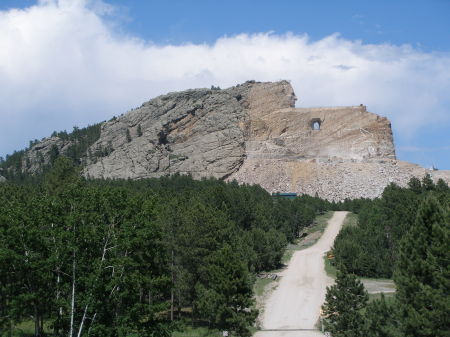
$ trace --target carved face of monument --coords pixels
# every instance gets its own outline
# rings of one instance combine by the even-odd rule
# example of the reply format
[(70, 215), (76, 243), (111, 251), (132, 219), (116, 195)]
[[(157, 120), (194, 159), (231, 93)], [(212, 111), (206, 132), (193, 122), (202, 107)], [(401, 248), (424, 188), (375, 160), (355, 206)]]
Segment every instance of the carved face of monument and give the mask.
[(295, 103), (297, 100), (297, 98), (294, 92), (292, 87), (290, 85), (287, 94), (288, 101), (291, 107), (293, 108), (295, 107)]

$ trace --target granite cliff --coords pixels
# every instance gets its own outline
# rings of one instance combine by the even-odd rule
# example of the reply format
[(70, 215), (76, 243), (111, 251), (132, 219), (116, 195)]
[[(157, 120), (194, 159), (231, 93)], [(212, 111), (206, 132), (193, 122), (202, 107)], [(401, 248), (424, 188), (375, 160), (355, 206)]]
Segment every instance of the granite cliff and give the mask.
[[(316, 195), (332, 200), (360, 197), (376, 198), (391, 181), (403, 186), (414, 176), (421, 178), (428, 172), (435, 179), (441, 178), (450, 182), (450, 171), (430, 171), (413, 164), (397, 161), (391, 127), (389, 120), (367, 111), (364, 105), (344, 107), (320, 108), (295, 108), (296, 95), (288, 81), (262, 83), (250, 81), (224, 90), (218, 88), (189, 90), (160, 96), (149, 101), (137, 108), (100, 125), (98, 135), (83, 148), (83, 153), (78, 160), (86, 177), (101, 178), (124, 178), (139, 179), (176, 173), (191, 174), (194, 178), (213, 177), (247, 183), (258, 183), (270, 192), (295, 192)], [(45, 166), (50, 164), (55, 155), (66, 154), (80, 141), (72, 138), (63, 139), (55, 135), (34, 145), (23, 154), (21, 167), (22, 173), (33, 174), (41, 172)]]

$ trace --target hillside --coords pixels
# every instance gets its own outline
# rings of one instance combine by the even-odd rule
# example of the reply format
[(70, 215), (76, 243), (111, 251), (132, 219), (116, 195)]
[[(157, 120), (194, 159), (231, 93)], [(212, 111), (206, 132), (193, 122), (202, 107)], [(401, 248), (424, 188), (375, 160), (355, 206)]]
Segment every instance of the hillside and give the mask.
[(295, 108), (296, 97), (292, 87), (287, 81), (261, 83), (249, 81), (243, 84), (223, 90), (218, 88), (189, 90), (159, 96), (120, 116), (99, 124), (83, 129), (76, 129), (71, 133), (55, 133), (50, 137), (31, 144), (29, 149), (14, 154), (2, 163), (2, 175), (9, 179), (39, 174), (49, 168), (58, 156), (63, 155), (71, 158), (82, 167), (82, 174), (87, 177), (98, 178), (125, 178), (138, 179), (163, 176), (176, 173), (189, 174), (196, 178), (212, 177), (246, 183), (259, 184), (270, 192), (294, 192), (315, 195), (331, 200), (362, 197), (373, 198), (379, 196), (386, 185), (392, 182), (405, 186), (412, 176), (421, 178), (429, 172), (435, 180), (441, 178), (450, 182), (450, 171), (429, 171), (419, 166), (397, 160), (390, 122), (387, 118), (368, 112), (365, 106), (314, 108)]

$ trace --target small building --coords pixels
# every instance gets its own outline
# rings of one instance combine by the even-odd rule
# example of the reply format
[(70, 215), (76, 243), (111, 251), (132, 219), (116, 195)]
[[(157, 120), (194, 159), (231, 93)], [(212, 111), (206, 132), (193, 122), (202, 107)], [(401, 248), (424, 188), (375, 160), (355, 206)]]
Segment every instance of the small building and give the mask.
[(279, 197), (289, 199), (294, 199), (298, 196), (297, 193), (289, 192), (283, 192), (285, 193), (279, 192), (275, 192), (271, 194), (273, 195), (271, 196), (275, 197)]

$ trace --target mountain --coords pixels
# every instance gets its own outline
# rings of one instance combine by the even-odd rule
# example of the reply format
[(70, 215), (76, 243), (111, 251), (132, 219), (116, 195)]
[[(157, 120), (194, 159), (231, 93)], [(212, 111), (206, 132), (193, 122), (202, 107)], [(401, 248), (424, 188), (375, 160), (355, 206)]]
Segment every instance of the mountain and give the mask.
[(421, 177), (428, 173), (436, 180), (440, 178), (450, 182), (450, 171), (429, 171), (420, 166), (396, 160), (390, 120), (369, 112), (364, 105), (343, 107), (311, 108), (295, 108), (296, 97), (289, 81), (269, 82), (248, 82), (223, 90), (218, 88), (189, 90), (171, 93), (157, 97), (118, 117), (83, 129), (76, 128), (72, 133), (55, 133), (50, 137), (34, 143), (27, 150), (15, 153), (2, 163), (3, 174), (8, 179), (19, 176), (35, 175), (44, 172), (59, 155), (68, 156), (81, 166), (83, 175), (92, 178), (123, 178), (140, 179), (178, 173), (191, 175), (195, 178), (212, 177), (246, 183), (259, 184), (271, 192), (295, 192), (316, 195), (332, 200), (360, 197), (374, 198), (380, 195), (386, 185), (392, 182), (404, 186), (412, 176)]

